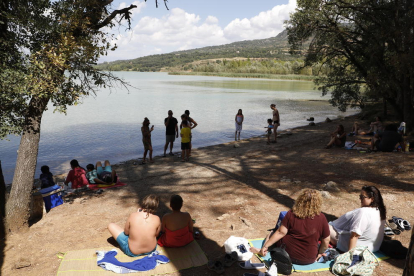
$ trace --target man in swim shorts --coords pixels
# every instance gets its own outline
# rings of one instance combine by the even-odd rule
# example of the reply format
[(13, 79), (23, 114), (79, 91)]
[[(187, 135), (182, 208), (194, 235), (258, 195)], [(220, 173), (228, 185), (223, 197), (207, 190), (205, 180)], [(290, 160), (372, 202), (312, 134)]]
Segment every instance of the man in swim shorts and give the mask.
[(156, 237), (159, 235), (161, 228), (160, 218), (156, 215), (154, 215), (159, 203), (159, 198), (155, 195), (148, 195), (142, 200), (141, 207), (137, 212), (132, 213), (129, 217), (123, 229), (115, 223), (110, 223), (108, 226), (108, 230), (119, 245), (122, 251), (127, 255), (131, 257), (135, 257), (152, 253), (156, 249), (157, 243)]
[(166, 132), (166, 143), (164, 147), (164, 155), (162, 156), (166, 157), (166, 151), (168, 147), (169, 144), (170, 146), (170, 150), (169, 155), (173, 156), (174, 154), (172, 153), (173, 145), (175, 138), (178, 138), (178, 122), (176, 118), (172, 116), (174, 114), (173, 113), (170, 109), (168, 112), (168, 116), (165, 120)]

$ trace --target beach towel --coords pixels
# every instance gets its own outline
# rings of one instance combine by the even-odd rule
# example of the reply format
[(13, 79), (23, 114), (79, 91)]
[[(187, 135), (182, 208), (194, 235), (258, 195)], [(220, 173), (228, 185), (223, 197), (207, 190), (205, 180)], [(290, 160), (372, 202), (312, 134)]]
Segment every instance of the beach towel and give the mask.
[(165, 227), (165, 231), (162, 235), (158, 240), (158, 245), (159, 245), (163, 247), (179, 247), (184, 246), (188, 244), (194, 240), (193, 235), (189, 230), (187, 225), (185, 228), (179, 229), (175, 231), (172, 231)]
[[(316, 262), (308, 265), (299, 265), (293, 264), (293, 271), (298, 272), (303, 272), (305, 273), (323, 271), (329, 271), (332, 266), (334, 262), (333, 259), (332, 261), (328, 261), (325, 263), (320, 263)], [(259, 255), (256, 254), (256, 257), (266, 265), (266, 267), (269, 267), (271, 261), (271, 257), (269, 252), (267, 255), (263, 257)], [(260, 238), (262, 239), (253, 239), (249, 240), (249, 243), (252, 247), (261, 248), (263, 244), (264, 240), (264, 239)], [(380, 260), (384, 260), (390, 258), (390, 257), (386, 255), (379, 251), (375, 252), (374, 253), (374, 254), (377, 258), (380, 262)]]
[(160, 255), (158, 251), (154, 251), (149, 255), (143, 258), (139, 259), (129, 262), (121, 262), (116, 259), (116, 255), (118, 254), (117, 249), (115, 249), (108, 251), (97, 251), (97, 265), (106, 270), (121, 274), (132, 273), (136, 272), (149, 271), (154, 269), (160, 264), (165, 264), (169, 262), (169, 260), (166, 256)]
[[(193, 267), (198, 267), (207, 264), (208, 260), (206, 256), (196, 241), (194, 241), (184, 247), (176, 248), (168, 248), (157, 246), (156, 250), (162, 255), (166, 256), (171, 261), (166, 264), (158, 265), (154, 270), (139, 272), (139, 276), (144, 276), (170, 274), (185, 269)], [(104, 276), (115, 275), (113, 272), (104, 270), (97, 266), (97, 258), (96, 251), (108, 251), (114, 248), (113, 247), (86, 249), (82, 250), (70, 251), (59, 257), (62, 259), (57, 273), (58, 276)], [(131, 258), (118, 250), (117, 260), (121, 262), (131, 262), (138, 259), (144, 258), (145, 256)]]
[(345, 145), (344, 148), (349, 150), (352, 149), (356, 149), (355, 145), (357, 144), (351, 141), (347, 141), (346, 143), (345, 141)]
[(88, 187), (91, 190), (105, 189), (119, 187), (125, 186), (128, 184), (118, 181), (117, 183), (107, 184), (89, 184)]

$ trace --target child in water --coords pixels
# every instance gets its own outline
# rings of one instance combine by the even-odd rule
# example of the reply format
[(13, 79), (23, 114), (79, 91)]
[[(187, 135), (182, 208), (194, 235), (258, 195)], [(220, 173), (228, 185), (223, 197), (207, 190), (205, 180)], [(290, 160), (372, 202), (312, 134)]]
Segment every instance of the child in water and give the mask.
[(242, 109), (239, 109), (238, 112), (235, 117), (235, 125), (236, 129), (235, 134), (235, 141), (237, 141), (237, 133), (238, 135), (238, 140), (240, 140), (240, 133), (242, 129), (242, 125), (244, 118), (243, 114), (242, 113)]
[(268, 119), (267, 122), (268, 122), (268, 126), (264, 128), (267, 128), (266, 132), (267, 134), (267, 142), (268, 146), (270, 143), (270, 139), (272, 132), (272, 131), (274, 127), (272, 119)]

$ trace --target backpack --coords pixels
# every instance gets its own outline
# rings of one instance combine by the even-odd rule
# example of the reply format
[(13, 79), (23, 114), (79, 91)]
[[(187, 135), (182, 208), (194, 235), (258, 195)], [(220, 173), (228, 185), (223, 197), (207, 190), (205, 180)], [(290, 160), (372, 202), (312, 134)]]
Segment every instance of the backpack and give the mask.
[[(379, 263), (377, 259), (373, 253), (364, 246), (356, 246), (356, 247), (338, 256), (337, 257), (332, 267), (332, 273), (336, 275), (353, 275), (370, 276), (375, 268)], [(353, 261), (359, 261), (354, 264), (353, 265)]]
[(292, 262), (289, 255), (286, 251), (286, 250), (280, 247), (276, 247), (269, 249), (269, 250), (271, 257), (272, 263), (276, 263), (278, 273), (286, 275), (290, 275), (292, 272), (292, 266), (293, 268)]

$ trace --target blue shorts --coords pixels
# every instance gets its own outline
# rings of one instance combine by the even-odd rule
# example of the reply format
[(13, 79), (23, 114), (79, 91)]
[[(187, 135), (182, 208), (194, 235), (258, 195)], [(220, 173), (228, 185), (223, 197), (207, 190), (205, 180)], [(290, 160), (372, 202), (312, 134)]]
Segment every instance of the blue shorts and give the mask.
[(101, 178), (100, 176), (101, 176), (104, 171), (107, 172), (112, 173), (112, 169), (111, 166), (106, 166), (104, 167), (98, 166), (96, 169), (98, 177)]
[(120, 247), (123, 252), (127, 255), (131, 257), (136, 257), (140, 256), (147, 255), (155, 251), (157, 246), (150, 252), (136, 255), (131, 252), (129, 248), (128, 242), (129, 236), (125, 235), (125, 233), (123, 232), (121, 233), (120, 233), (116, 240)]

